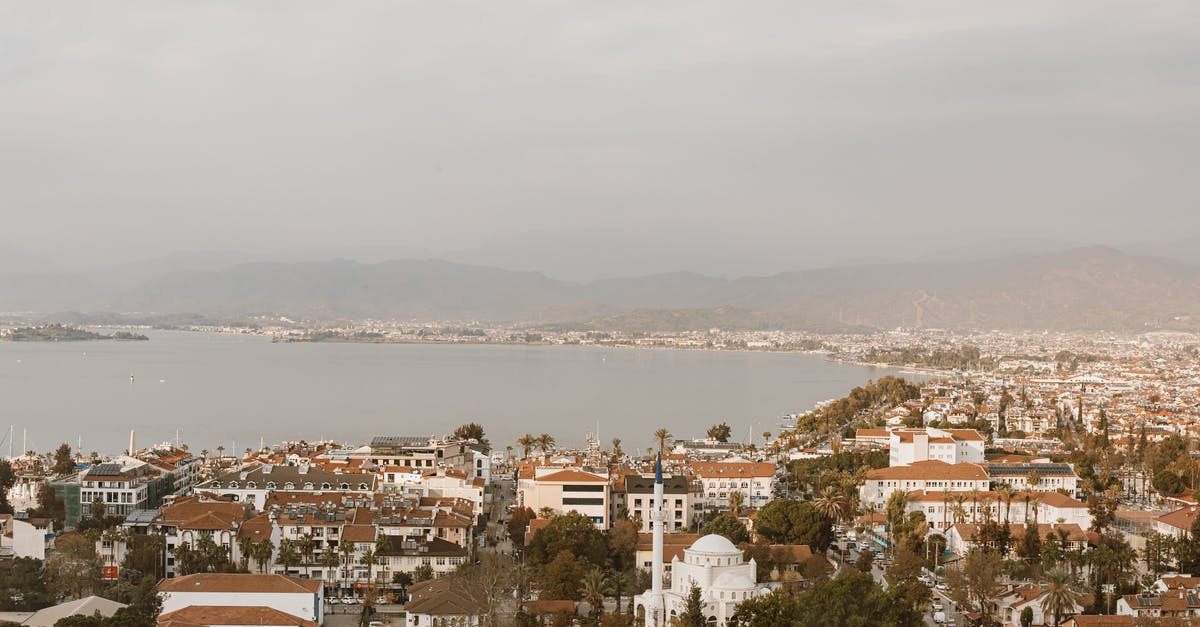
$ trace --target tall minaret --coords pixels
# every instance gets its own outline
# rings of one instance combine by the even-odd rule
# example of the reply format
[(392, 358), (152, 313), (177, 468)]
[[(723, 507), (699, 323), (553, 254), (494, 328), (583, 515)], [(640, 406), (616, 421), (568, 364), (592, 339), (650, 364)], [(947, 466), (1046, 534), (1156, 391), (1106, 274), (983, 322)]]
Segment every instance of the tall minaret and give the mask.
[(658, 627), (666, 624), (664, 601), (662, 586), (664, 573), (663, 554), (665, 513), (663, 504), (664, 490), (661, 457), (661, 452), (656, 459), (653, 509), (651, 515), (653, 539), (652, 550), (652, 586), (647, 611), (647, 625)]

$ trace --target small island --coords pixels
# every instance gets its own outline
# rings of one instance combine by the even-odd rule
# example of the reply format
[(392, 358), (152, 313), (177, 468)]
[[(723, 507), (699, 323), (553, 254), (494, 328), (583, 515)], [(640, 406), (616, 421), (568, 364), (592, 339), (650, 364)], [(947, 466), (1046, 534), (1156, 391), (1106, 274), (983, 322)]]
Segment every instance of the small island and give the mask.
[(113, 340), (122, 341), (144, 341), (150, 339), (146, 336), (125, 331), (118, 331), (111, 334), (98, 333), (83, 329), (60, 324), (51, 324), (42, 326), (7, 329), (0, 329), (0, 340), (36, 342), (58, 342), (81, 341)]

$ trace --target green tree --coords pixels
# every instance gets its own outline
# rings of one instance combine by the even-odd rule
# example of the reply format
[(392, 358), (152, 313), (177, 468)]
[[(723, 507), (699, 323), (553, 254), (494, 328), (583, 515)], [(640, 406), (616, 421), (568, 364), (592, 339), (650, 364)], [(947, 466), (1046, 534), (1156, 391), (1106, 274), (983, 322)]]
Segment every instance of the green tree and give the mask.
[(471, 422), (456, 428), (453, 434), (454, 438), (462, 440), (477, 440), (483, 447), (485, 452), (490, 451), (490, 443), (485, 435), (484, 428), (479, 423)]
[(64, 443), (59, 445), (53, 454), (53, 465), (51, 469), (56, 476), (65, 476), (74, 474), (76, 467), (72, 454), (71, 448), (68, 444)]
[(1181, 493), (1184, 487), (1182, 479), (1175, 473), (1167, 469), (1163, 469), (1154, 475), (1152, 482), (1152, 486), (1164, 497), (1171, 497), (1176, 496)]
[(701, 593), (701, 589), (697, 585), (693, 584), (690, 589), (686, 600), (684, 612), (680, 616), (680, 622), (683, 627), (705, 627), (706, 623), (706, 618), (703, 611), (703, 605)]
[(1058, 627), (1063, 615), (1075, 612), (1081, 595), (1071, 589), (1071, 576), (1066, 570), (1056, 569), (1046, 573), (1047, 584), (1046, 591), (1042, 597), (1041, 604), (1044, 611), (1054, 617), (1053, 627)]
[(707, 437), (718, 442), (728, 442), (732, 434), (731, 427), (725, 422), (709, 427), (706, 433)]
[(1032, 607), (1026, 606), (1021, 613), (1019, 619), (1021, 627), (1031, 627), (1034, 619), (1034, 613)]
[(654, 433), (654, 438), (658, 441), (659, 449), (659, 454), (665, 456), (667, 444), (673, 437), (671, 433), (665, 428), (659, 428)]
[(290, 538), (282, 538), (279, 544), (277, 555), (277, 560), (285, 569), (285, 574), (299, 563), (300, 557), (295, 544)]
[(417, 583), (433, 579), (434, 575), (432, 566), (428, 564), (421, 564), (413, 572), (413, 581)]
[(775, 499), (761, 509), (754, 528), (758, 535), (773, 543), (782, 544), (807, 544), (815, 551), (825, 551), (833, 541), (832, 520), (817, 510), (811, 502), (788, 499)]
[(585, 560), (590, 564), (599, 566), (605, 564), (608, 556), (608, 544), (604, 536), (587, 517), (577, 512), (569, 512), (562, 515), (554, 516), (546, 526), (539, 530), (529, 542), (525, 549), (525, 554), (533, 566), (543, 565), (556, 558), (562, 550)]
[(720, 535), (725, 537), (735, 544), (741, 544), (749, 541), (749, 534), (744, 524), (731, 516), (725, 515), (718, 515), (708, 522), (704, 526), (701, 530), (701, 534), (706, 535), (713, 534)]
[(551, 600), (575, 600), (579, 598), (584, 570), (579, 561), (569, 550), (563, 549), (557, 553), (556, 557), (543, 568), (540, 582), (542, 594), (541, 598)]
[(0, 459), (0, 514), (10, 514), (14, 512), (8, 498), (9, 491), (13, 488), (17, 480), (17, 476), (10, 462), (6, 459)]
[(817, 625), (833, 627), (914, 627), (921, 624), (923, 614), (912, 609), (907, 602), (902, 601), (900, 593), (882, 590), (869, 574), (859, 573), (816, 584), (810, 589), (792, 598), (782, 590), (740, 603), (730, 620), (730, 624), (741, 627), (774, 627), (780, 625)]
[(518, 507), (513, 510), (505, 524), (509, 536), (516, 546), (523, 546), (525, 542), (525, 537), (530, 521), (536, 518), (536, 513), (531, 508), (525, 507)]
[(528, 433), (521, 435), (517, 440), (517, 444), (522, 448), (523, 454), (523, 458), (528, 458), (532, 449), (537, 445), (537, 438)]

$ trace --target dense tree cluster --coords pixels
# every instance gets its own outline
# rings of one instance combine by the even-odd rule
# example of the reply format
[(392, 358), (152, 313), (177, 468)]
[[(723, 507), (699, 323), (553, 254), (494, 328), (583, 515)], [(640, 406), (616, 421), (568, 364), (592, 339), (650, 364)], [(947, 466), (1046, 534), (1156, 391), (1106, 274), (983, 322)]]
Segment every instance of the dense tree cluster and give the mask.
[(895, 590), (884, 591), (868, 574), (852, 574), (814, 585), (811, 589), (795, 596), (779, 591), (740, 604), (729, 623), (741, 627), (775, 627), (781, 625), (821, 625), (831, 627), (914, 627), (922, 623), (922, 614), (902, 599), (903, 591)]

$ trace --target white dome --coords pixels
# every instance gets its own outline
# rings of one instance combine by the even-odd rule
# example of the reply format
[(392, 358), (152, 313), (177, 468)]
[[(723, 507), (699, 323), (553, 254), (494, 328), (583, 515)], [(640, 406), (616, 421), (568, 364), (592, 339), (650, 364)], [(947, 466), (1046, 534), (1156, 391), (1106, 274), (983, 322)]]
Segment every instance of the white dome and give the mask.
[(689, 551), (713, 554), (742, 554), (742, 551), (735, 546), (730, 540), (723, 536), (715, 534), (710, 534), (699, 539), (689, 547)]

